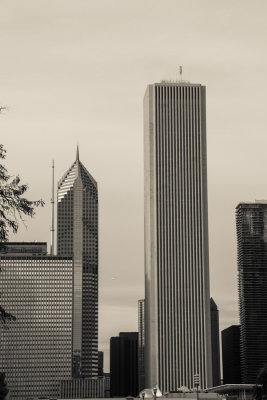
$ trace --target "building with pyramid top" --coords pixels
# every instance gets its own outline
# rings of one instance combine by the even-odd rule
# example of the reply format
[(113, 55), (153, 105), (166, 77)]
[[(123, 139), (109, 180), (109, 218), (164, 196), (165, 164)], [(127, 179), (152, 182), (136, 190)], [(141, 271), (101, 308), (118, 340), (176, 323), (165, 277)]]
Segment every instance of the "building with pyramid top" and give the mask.
[(98, 370), (98, 196), (97, 183), (81, 162), (79, 158), (79, 150), (77, 147), (77, 153), (76, 160), (64, 175), (58, 184), (57, 213), (57, 247), (58, 255), (73, 256), (73, 316), (72, 339), (72, 374), (73, 378), (89, 377), (96, 377)]

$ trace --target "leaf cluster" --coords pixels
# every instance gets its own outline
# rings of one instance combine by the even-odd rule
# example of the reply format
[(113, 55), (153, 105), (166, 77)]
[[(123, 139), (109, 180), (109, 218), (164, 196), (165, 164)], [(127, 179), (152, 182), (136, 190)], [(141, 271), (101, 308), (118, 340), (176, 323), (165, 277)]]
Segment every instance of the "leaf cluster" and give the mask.
[(4, 400), (9, 391), (9, 389), (8, 389), (5, 377), (5, 373), (4, 372), (0, 372), (0, 400)]
[[(35, 208), (44, 205), (44, 201), (42, 199), (35, 201), (28, 200), (24, 195), (28, 188), (28, 185), (22, 184), (18, 175), (14, 177), (9, 174), (5, 166), (0, 163), (0, 251), (1, 249), (1, 245), (9, 239), (9, 231), (11, 230), (16, 234), (18, 230), (20, 221), (24, 222), (24, 216), (28, 216), (33, 217), (35, 214)], [(16, 317), (5, 311), (3, 307), (0, 304), (0, 324), (5, 326), (6, 322), (11, 321), (15, 321)], [(5, 159), (6, 155), (6, 151), (0, 143), (0, 159)]]
[(256, 379), (256, 384), (254, 392), (254, 399), (257, 400), (266, 399), (267, 395), (267, 365), (265, 362), (263, 366), (261, 369), (260, 369)]
[[(28, 216), (33, 217), (35, 214), (35, 207), (41, 206), (45, 205), (42, 199), (35, 201), (28, 200), (24, 195), (28, 188), (28, 185), (21, 183), (18, 175), (14, 177), (8, 174), (8, 172), (4, 165), (0, 164), (0, 243), (8, 241), (10, 228), (15, 234), (18, 230), (20, 220), (24, 223), (24, 216)], [(0, 159), (5, 159), (6, 155), (6, 151), (2, 145), (0, 145)]]

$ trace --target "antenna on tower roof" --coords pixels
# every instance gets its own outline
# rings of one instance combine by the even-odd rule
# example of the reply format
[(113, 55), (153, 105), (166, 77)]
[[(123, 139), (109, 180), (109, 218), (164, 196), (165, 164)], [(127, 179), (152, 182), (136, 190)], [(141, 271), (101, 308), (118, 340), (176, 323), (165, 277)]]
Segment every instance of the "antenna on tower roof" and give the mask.
[(77, 144), (76, 158), (76, 160), (79, 160), (79, 145)]
[(179, 66), (180, 80), (182, 83), (182, 66)]
[(50, 252), (51, 257), (52, 256), (54, 255), (54, 230), (55, 232), (54, 225), (54, 159), (52, 162), (52, 189), (51, 206), (51, 230), (50, 228), (51, 234)]

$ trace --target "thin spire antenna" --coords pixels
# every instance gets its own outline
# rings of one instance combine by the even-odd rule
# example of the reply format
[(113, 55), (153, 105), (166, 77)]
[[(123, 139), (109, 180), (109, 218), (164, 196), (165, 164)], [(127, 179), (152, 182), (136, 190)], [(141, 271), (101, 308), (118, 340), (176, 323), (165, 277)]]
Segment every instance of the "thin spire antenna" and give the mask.
[(76, 158), (77, 162), (79, 159), (79, 145), (77, 144)]
[(55, 205), (54, 196), (54, 159), (52, 162), (52, 189), (51, 206), (51, 230), (50, 228), (51, 234), (51, 238), (50, 251), (50, 255), (53, 256), (54, 254), (54, 234), (55, 230), (54, 225), (54, 203)]
[(179, 66), (180, 80), (182, 83), (182, 66)]

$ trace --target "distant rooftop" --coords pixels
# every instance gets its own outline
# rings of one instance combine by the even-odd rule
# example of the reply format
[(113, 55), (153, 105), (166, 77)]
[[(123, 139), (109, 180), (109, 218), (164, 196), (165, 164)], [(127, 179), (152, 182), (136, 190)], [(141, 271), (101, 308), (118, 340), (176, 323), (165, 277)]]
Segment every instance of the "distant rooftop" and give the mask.
[(256, 207), (259, 205), (267, 205), (267, 200), (263, 199), (259, 199), (261, 200), (249, 201), (243, 201), (237, 204), (236, 208), (247, 205), (249, 206)]
[(47, 243), (45, 242), (4, 242), (6, 243), (1, 243), (0, 248), (0, 255), (4, 256), (5, 255), (11, 256), (18, 255), (22, 256), (37, 255), (47, 255)]
[(176, 85), (199, 86), (203, 86), (199, 83), (192, 83), (189, 81), (180, 79), (176, 80), (164, 80), (166, 79), (162, 80), (158, 83), (154, 83), (157, 85), (164, 84), (170, 85), (171, 84)]

